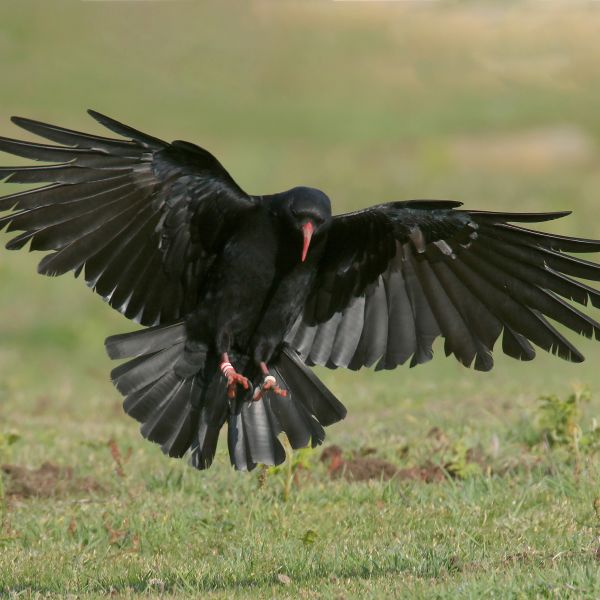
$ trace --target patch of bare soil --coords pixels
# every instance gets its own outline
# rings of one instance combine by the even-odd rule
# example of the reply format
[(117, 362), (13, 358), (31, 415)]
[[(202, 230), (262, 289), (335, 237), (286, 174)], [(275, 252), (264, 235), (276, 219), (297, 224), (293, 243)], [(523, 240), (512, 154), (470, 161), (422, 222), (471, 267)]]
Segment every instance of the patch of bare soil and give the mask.
[(421, 481), (428, 483), (437, 483), (445, 481), (447, 479), (446, 472), (439, 466), (434, 464), (427, 460), (423, 465), (415, 467), (400, 469), (397, 474), (398, 479), (408, 481), (412, 480)]
[[(346, 458), (342, 449), (336, 444), (323, 449), (320, 460), (327, 465), (328, 473), (332, 479), (343, 478), (349, 481), (390, 480), (394, 479), (400, 481), (421, 481), (427, 483), (438, 483), (446, 481), (450, 477), (458, 477), (451, 463), (441, 466), (427, 459), (423, 464), (408, 468), (400, 468), (386, 460), (373, 456), (377, 451), (372, 448), (365, 449)], [(466, 454), (466, 462), (485, 465), (483, 457), (477, 449), (469, 449)]]
[(78, 495), (86, 495), (92, 493), (99, 493), (103, 491), (102, 486), (94, 479), (90, 477), (75, 477), (71, 467), (62, 467), (46, 461), (37, 470), (18, 465), (5, 464), (1, 467), (5, 480), (5, 495), (17, 499), (59, 497)]
[[(391, 463), (382, 459), (371, 456), (357, 456), (347, 459), (343, 459), (343, 450), (338, 446), (334, 445), (328, 447), (323, 450), (321, 457), (322, 462), (328, 463), (328, 472), (331, 478), (338, 478), (343, 477), (350, 481), (387, 480), (391, 479), (398, 474), (398, 468)], [(373, 454), (372, 450), (367, 454)]]

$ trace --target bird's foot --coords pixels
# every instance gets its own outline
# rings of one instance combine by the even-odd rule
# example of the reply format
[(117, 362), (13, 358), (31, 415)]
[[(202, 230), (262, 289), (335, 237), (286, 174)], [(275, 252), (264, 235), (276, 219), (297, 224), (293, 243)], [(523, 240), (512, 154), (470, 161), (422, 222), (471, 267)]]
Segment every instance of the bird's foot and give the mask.
[(265, 392), (270, 391), (280, 396), (285, 397), (287, 396), (287, 391), (279, 386), (275, 377), (271, 375), (267, 366), (263, 361), (260, 364), (264, 377), (263, 383), (255, 389), (253, 397), (254, 402), (263, 398)]
[(227, 353), (223, 353), (222, 360), (219, 366), (221, 371), (227, 380), (227, 396), (231, 399), (235, 398), (237, 393), (237, 386), (241, 385), (245, 390), (249, 390), (249, 380), (245, 377), (235, 371), (235, 369), (229, 360)]

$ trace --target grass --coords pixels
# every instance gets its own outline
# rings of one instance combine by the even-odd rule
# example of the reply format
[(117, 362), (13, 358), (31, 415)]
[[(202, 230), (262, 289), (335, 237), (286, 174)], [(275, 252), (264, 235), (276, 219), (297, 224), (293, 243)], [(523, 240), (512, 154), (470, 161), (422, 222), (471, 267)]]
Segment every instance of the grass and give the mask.
[[(72, 278), (48, 279), (35, 275), (36, 255), (1, 252), (0, 263), (0, 462), (34, 470), (49, 462), (33, 481), (5, 473), (0, 535), (0, 596), (162, 597), (497, 598), (596, 597), (599, 593), (598, 556), (600, 525), (595, 418), (600, 418), (600, 344), (580, 340), (587, 362), (576, 366), (543, 354), (527, 365), (499, 356), (492, 374), (473, 373), (445, 358), (439, 344), (432, 364), (384, 373), (318, 372), (350, 409), (347, 420), (329, 429), (327, 443), (341, 446), (346, 464), (375, 457), (400, 469), (435, 468), (440, 477), (433, 484), (406, 476), (357, 482), (338, 476), (317, 451), (295, 456), (295, 478), (285, 502), (287, 470), (243, 475), (230, 470), (223, 447), (211, 471), (200, 473), (162, 456), (158, 448), (140, 439), (136, 424), (122, 413), (120, 397), (107, 379), (111, 365), (102, 348), (103, 337), (133, 328)], [(303, 183), (324, 188), (340, 211), (403, 197), (458, 198), (474, 209), (575, 210), (573, 217), (550, 225), (557, 232), (598, 237), (600, 86), (597, 74), (599, 12), (594, 7), (541, 4), (291, 3), (237, 4), (237, 13), (215, 4), (98, 2), (65, 5), (64, 11), (41, 4), (6, 4), (0, 7), (3, 90), (0, 100), (0, 135), (18, 135), (7, 116), (19, 114), (100, 132), (82, 113), (90, 106), (158, 136), (193, 140), (213, 150), (247, 191), (268, 192)], [(567, 400), (575, 383), (589, 387), (592, 398), (574, 411)], [(498, 146), (509, 158), (496, 160)]]

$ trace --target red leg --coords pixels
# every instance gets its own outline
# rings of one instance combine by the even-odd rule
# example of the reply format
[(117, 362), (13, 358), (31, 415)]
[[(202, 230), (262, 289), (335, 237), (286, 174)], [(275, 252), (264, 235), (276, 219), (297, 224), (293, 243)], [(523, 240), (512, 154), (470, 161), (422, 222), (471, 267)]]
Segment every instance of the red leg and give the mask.
[(249, 382), (247, 378), (236, 372), (230, 361), (227, 353), (223, 353), (221, 362), (219, 366), (220, 370), (227, 379), (227, 396), (232, 399), (235, 398), (237, 391), (237, 386), (241, 385), (245, 390), (249, 389)]
[(261, 362), (260, 365), (261, 370), (264, 376), (264, 380), (260, 387), (256, 388), (253, 397), (254, 401), (260, 400), (263, 396), (264, 392), (269, 390), (278, 395), (286, 397), (288, 391), (278, 386), (275, 377), (270, 374), (268, 367), (265, 362)]

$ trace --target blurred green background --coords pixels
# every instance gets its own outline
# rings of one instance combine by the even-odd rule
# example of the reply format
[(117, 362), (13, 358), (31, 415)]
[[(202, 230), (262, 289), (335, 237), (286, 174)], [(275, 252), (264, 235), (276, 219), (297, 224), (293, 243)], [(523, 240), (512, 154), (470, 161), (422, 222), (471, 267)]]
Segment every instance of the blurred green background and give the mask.
[[(249, 193), (270, 193), (302, 184), (324, 189), (338, 213), (385, 201), (413, 198), (449, 198), (463, 201), (468, 208), (523, 211), (574, 210), (572, 217), (550, 224), (550, 230), (565, 234), (599, 237), (600, 143), (600, 6), (595, 3), (265, 2), (56, 2), (5, 2), (0, 5), (0, 135), (32, 139), (9, 122), (10, 115), (26, 116), (76, 129), (103, 132), (84, 112), (90, 107), (163, 139), (186, 139), (210, 149)], [(34, 466), (47, 459), (107, 478), (111, 472), (110, 454), (86, 443), (114, 438), (134, 447), (135, 473), (176, 469), (153, 445), (138, 440), (137, 425), (122, 413), (121, 399), (108, 380), (111, 365), (103, 350), (102, 338), (134, 327), (69, 275), (56, 280), (36, 276), (37, 254), (0, 252), (0, 427), (20, 432), (13, 460)], [(524, 364), (497, 356), (497, 368), (490, 374), (474, 373), (443, 357), (440, 345), (433, 363), (414, 369), (402, 368), (390, 373), (320, 372), (325, 381), (350, 409), (347, 420), (329, 430), (329, 439), (346, 447), (375, 446), (385, 452), (410, 436), (423, 436), (433, 427), (474, 432), (482, 444), (507, 434), (532, 410), (540, 393), (567, 393), (573, 381), (588, 385), (596, 395), (588, 411), (598, 414), (600, 344), (578, 339), (588, 361), (575, 366), (541, 353), (534, 363)], [(200, 487), (220, 484), (246, 494), (243, 477), (229, 471), (223, 450), (211, 472), (191, 475)]]

